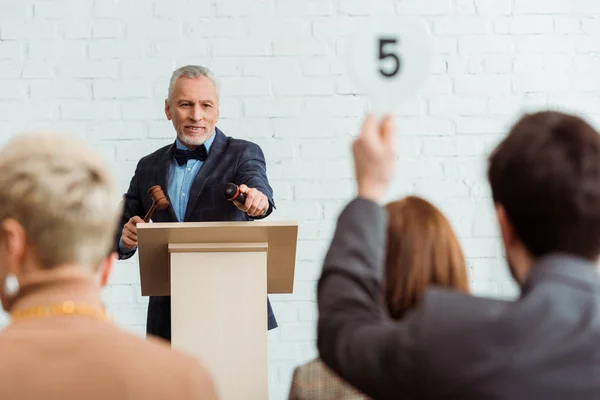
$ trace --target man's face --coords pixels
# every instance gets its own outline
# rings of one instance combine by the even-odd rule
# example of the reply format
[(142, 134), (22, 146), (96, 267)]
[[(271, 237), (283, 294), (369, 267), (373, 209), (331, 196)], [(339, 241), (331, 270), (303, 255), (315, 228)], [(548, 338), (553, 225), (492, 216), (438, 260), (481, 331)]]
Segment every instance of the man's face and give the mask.
[(189, 148), (193, 149), (202, 144), (213, 134), (219, 115), (217, 89), (212, 81), (208, 77), (192, 78), (183, 76), (178, 78), (175, 84), (171, 99), (165, 100), (165, 113), (168, 120), (172, 120), (173, 125), (177, 133), (178, 139)]

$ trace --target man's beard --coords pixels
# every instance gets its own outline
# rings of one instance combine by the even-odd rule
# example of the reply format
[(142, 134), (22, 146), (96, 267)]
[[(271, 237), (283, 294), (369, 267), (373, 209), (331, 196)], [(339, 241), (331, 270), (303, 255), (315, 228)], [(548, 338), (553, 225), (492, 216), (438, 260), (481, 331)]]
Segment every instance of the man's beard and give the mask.
[(205, 134), (201, 136), (193, 137), (186, 136), (185, 134), (178, 134), (178, 138), (184, 145), (191, 146), (199, 146), (205, 143), (209, 137), (211, 135), (209, 134)]

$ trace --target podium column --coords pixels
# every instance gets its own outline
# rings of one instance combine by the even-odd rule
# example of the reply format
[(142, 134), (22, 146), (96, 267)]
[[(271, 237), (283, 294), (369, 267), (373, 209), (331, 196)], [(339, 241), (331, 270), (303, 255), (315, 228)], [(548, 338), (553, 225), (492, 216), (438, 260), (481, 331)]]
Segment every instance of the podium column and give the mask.
[(199, 358), (213, 376), (220, 396), (223, 400), (268, 399), (267, 314), (267, 243), (247, 243), (170, 243), (168, 247), (170, 255), (171, 329), (171, 344), (173, 348)]

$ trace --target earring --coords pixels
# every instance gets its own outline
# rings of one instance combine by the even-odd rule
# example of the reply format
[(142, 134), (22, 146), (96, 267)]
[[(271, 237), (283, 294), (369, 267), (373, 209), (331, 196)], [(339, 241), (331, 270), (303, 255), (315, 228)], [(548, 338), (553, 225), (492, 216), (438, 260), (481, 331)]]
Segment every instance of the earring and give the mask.
[(4, 284), (4, 293), (6, 297), (13, 297), (18, 293), (20, 288), (18, 280), (15, 274), (7, 274)]

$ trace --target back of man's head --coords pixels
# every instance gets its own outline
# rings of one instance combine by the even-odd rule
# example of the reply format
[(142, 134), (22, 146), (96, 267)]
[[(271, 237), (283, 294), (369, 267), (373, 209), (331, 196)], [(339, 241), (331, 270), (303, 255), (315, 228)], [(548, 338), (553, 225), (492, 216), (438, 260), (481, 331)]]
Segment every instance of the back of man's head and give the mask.
[(47, 268), (65, 264), (97, 265), (110, 254), (118, 217), (118, 199), (108, 171), (99, 157), (81, 141), (71, 136), (47, 133), (33, 133), (16, 136), (0, 149), (0, 224), (8, 219), (14, 219), (22, 225), (30, 248), (41, 267)]
[(562, 252), (595, 260), (600, 253), (600, 136), (594, 128), (576, 116), (547, 111), (525, 116), (516, 123), (509, 134), (498, 146), (490, 157), (488, 175), (494, 201), (503, 207), (517, 235), (532, 256), (536, 258), (554, 252)]

